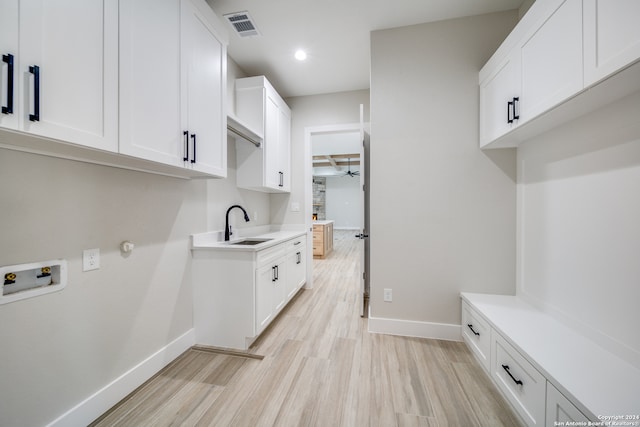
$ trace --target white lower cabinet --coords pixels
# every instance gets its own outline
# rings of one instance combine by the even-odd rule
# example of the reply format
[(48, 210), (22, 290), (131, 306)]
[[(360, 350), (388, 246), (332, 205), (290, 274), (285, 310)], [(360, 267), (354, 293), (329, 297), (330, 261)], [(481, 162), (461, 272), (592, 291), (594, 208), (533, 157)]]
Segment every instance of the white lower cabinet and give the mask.
[(306, 282), (306, 265), (305, 256), (306, 236), (302, 235), (262, 250), (227, 250), (223, 249), (211, 250), (205, 249), (193, 250), (194, 326), (197, 344), (236, 349), (247, 349), (272, 321)]
[(559, 391), (554, 387), (551, 383), (547, 382), (547, 387), (546, 391), (547, 395), (546, 400), (546, 426), (565, 425), (569, 425), (568, 422), (583, 422), (588, 423), (589, 419), (581, 412)]
[(546, 379), (515, 349), (497, 332), (492, 331), (492, 351), (491, 378), (528, 426), (543, 426), (545, 421), (545, 403)]

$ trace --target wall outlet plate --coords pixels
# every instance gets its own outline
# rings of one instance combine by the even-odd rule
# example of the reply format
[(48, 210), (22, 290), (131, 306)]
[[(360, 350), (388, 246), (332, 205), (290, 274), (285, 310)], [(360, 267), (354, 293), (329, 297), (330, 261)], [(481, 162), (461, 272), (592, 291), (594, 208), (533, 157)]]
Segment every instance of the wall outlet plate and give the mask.
[(392, 289), (386, 288), (384, 290), (384, 301), (387, 302), (392, 302)]
[(88, 249), (83, 251), (83, 271), (87, 271), (96, 270), (100, 268), (100, 251), (98, 247), (94, 249)]

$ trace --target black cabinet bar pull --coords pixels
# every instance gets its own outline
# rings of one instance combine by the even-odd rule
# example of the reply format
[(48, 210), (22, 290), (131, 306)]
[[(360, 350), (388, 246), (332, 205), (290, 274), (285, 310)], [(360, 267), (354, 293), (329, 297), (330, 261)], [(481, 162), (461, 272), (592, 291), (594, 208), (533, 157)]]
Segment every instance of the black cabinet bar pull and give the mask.
[(475, 334), (473, 335), (480, 336), (480, 333), (475, 331), (472, 324), (469, 324), (467, 325), (470, 330)]
[(276, 273), (275, 279), (276, 281), (279, 280), (279, 268), (276, 264), (275, 269), (275, 275)]
[(301, 252), (297, 252), (296, 254), (297, 258), (297, 260), (296, 264), (300, 264), (301, 262)]
[(272, 282), (275, 282), (276, 280), (276, 275), (275, 270), (276, 272), (275, 268), (277, 267), (273, 266), (272, 267)]
[(520, 380), (517, 380), (511, 373), (508, 365), (501, 365), (502, 367), (507, 373), (512, 380), (518, 385), (522, 386), (523, 384), (524, 383)]
[(14, 57), (11, 53), (6, 55), (2, 55), (2, 61), (8, 64), (8, 68), (7, 77), (7, 105), (2, 107), (2, 114), (13, 114), (13, 101), (14, 79)]
[(506, 121), (510, 124), (513, 123), (512, 111), (513, 109), (513, 101), (509, 101), (507, 104), (507, 116), (508, 120)]
[(189, 159), (188, 135), (189, 135), (188, 131), (183, 131), (184, 145), (184, 154), (183, 161), (188, 161)]
[(193, 141), (193, 156), (191, 160), (192, 165), (193, 164), (196, 163), (196, 147), (197, 143), (196, 138), (196, 134), (192, 134), (191, 137)]
[(34, 75), (34, 114), (29, 114), (29, 121), (39, 121), (40, 119), (39, 112), (40, 114), (40, 75), (39, 66), (35, 65), (33, 66), (29, 66), (29, 72)]
[(284, 176), (283, 172), (278, 172), (279, 174), (279, 187), (283, 187), (283, 174)]
[(513, 119), (515, 120), (519, 120), (519, 97), (514, 97), (513, 100)]

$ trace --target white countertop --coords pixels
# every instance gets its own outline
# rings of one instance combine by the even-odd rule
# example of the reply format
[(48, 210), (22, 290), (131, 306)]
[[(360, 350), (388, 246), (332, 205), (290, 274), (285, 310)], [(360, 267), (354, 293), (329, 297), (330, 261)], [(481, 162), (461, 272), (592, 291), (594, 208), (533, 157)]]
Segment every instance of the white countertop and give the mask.
[(321, 225), (325, 225), (334, 223), (334, 220), (314, 220), (313, 222), (314, 226), (316, 224)]
[[(208, 232), (191, 235), (191, 248), (194, 250), (213, 250), (236, 251), (246, 251), (253, 252), (268, 248), (297, 237), (306, 235), (305, 230), (287, 230), (271, 231), (267, 228), (256, 229), (251, 231), (242, 231), (234, 230), (234, 234), (232, 239), (228, 241), (223, 240), (224, 233), (220, 231)], [(232, 243), (251, 238), (262, 239), (271, 239), (255, 245), (248, 245), (234, 244)]]

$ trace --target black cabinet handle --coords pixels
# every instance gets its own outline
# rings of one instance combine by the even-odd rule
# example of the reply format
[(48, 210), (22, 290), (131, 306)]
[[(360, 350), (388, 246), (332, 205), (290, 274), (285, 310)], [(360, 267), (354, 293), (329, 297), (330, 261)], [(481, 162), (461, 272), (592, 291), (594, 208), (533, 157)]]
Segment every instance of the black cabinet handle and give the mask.
[(275, 271), (276, 267), (274, 266), (272, 266), (272, 282), (275, 282), (276, 280), (276, 275)]
[(522, 386), (523, 384), (523, 382), (522, 381), (515, 378), (511, 373), (508, 365), (501, 365), (502, 367), (507, 373), (512, 380), (518, 385)]
[(192, 165), (193, 164), (196, 163), (196, 144), (197, 146), (196, 134), (192, 134), (191, 137), (193, 141), (193, 156), (191, 160)]
[(279, 173), (279, 187), (283, 187), (283, 174), (284, 176), (283, 172), (279, 171), (281, 172), (277, 172)]
[(39, 66), (35, 65), (33, 66), (29, 66), (29, 72), (34, 75), (34, 114), (29, 114), (29, 121), (39, 121), (40, 119), (39, 112), (40, 114), (40, 71)]
[(189, 134), (188, 131), (183, 131), (184, 145), (184, 154), (183, 161), (188, 161), (189, 157), (188, 137)]
[(519, 97), (514, 97), (513, 100), (513, 119), (515, 120), (519, 120)]
[(480, 333), (475, 331), (472, 324), (469, 324), (467, 325), (470, 330), (475, 334), (473, 335), (480, 336)]
[(297, 260), (296, 264), (300, 264), (301, 262), (301, 252), (297, 252), (296, 254), (297, 258)]
[(509, 124), (513, 123), (513, 118), (512, 114), (513, 108), (513, 101), (509, 101), (507, 104), (507, 121)]
[(13, 100), (14, 78), (14, 57), (11, 53), (6, 55), (2, 55), (2, 61), (7, 63), (8, 67), (7, 80), (7, 105), (2, 107), (2, 114), (13, 114)]
[(276, 281), (279, 280), (279, 266), (276, 265), (275, 268), (275, 276), (276, 274), (275, 279)]

